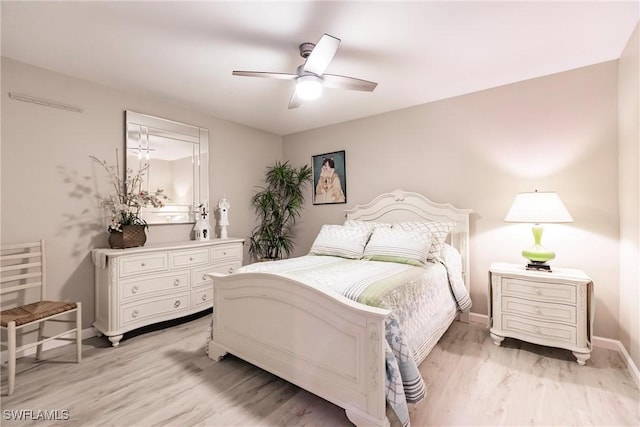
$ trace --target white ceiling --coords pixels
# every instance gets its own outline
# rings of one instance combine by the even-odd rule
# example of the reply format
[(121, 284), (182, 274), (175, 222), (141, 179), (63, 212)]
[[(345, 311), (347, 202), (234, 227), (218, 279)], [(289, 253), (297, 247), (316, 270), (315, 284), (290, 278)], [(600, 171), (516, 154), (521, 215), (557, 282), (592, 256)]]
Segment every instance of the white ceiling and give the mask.
[[(2, 56), (123, 90), (166, 96), (179, 105), (207, 114), (283, 135), (399, 109), (619, 58), (639, 18), (639, 1), (557, 1), (447, 2), (299, 1), (237, 1), (35, 2), (2, 0)], [(287, 107), (294, 85), (289, 81), (231, 76), (234, 69), (293, 73), (303, 61), (297, 49), (301, 42), (316, 42), (324, 32), (343, 40), (327, 72), (379, 82), (373, 93), (326, 89), (322, 98), (290, 111)]]

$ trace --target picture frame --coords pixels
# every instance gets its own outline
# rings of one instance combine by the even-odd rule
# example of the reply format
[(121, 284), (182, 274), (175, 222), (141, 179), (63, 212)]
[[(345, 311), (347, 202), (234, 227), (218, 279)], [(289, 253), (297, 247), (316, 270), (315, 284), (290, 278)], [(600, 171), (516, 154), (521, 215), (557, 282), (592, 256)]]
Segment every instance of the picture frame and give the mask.
[(347, 202), (346, 179), (346, 165), (345, 150), (311, 156), (312, 157), (313, 191), (313, 205), (336, 204), (343, 204)]

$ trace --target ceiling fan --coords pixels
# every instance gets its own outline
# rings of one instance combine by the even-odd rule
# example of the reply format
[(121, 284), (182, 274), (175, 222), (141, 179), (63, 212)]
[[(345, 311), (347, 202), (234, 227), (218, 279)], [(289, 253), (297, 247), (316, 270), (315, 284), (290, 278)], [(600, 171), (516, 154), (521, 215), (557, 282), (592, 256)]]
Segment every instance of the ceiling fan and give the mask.
[(299, 46), (300, 55), (306, 59), (305, 63), (297, 67), (296, 74), (269, 72), (247, 71), (233, 71), (232, 74), (236, 76), (261, 77), (289, 80), (293, 80), (297, 83), (288, 107), (290, 109), (299, 107), (306, 100), (311, 100), (319, 98), (324, 87), (372, 92), (376, 88), (377, 83), (351, 77), (324, 73), (336, 53), (341, 40), (328, 34), (323, 34), (317, 44), (306, 42)]

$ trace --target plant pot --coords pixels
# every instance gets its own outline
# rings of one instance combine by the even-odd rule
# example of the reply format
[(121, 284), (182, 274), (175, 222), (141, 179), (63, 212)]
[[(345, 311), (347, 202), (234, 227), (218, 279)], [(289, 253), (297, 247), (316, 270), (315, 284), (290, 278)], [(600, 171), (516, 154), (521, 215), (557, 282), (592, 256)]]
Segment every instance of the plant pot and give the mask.
[(121, 232), (114, 231), (109, 233), (108, 243), (111, 248), (120, 249), (144, 246), (146, 240), (145, 225), (124, 225)]

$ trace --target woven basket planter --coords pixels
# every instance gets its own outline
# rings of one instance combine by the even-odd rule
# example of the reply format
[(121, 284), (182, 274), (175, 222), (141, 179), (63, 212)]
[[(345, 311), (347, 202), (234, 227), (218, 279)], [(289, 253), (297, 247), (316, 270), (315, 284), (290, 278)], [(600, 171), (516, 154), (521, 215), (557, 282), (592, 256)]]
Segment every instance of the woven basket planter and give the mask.
[(145, 225), (124, 225), (122, 228), (123, 232), (113, 232), (109, 233), (108, 243), (111, 248), (120, 249), (144, 246), (146, 239)]

